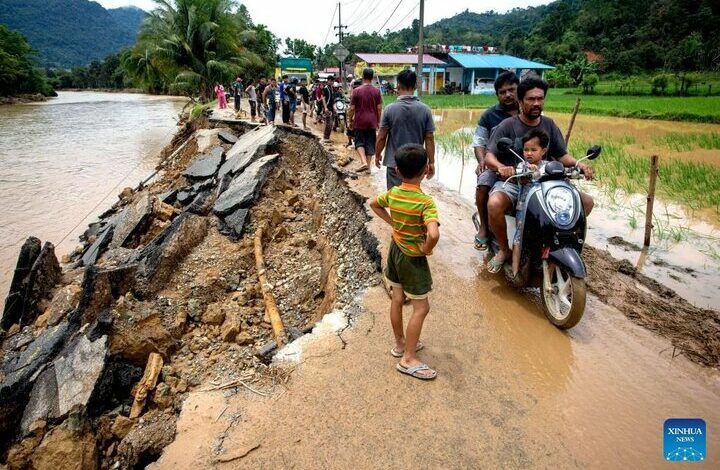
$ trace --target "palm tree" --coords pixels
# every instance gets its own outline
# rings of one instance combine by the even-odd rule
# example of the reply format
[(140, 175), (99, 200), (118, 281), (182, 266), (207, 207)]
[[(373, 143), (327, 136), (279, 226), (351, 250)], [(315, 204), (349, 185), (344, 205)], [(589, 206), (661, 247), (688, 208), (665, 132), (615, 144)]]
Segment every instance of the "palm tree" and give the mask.
[(237, 74), (263, 61), (240, 44), (241, 24), (231, 10), (237, 5), (233, 0), (154, 0), (158, 5), (143, 22), (136, 45), (131, 51), (127, 69), (135, 78), (146, 84), (151, 77), (150, 65), (160, 74), (171, 92), (200, 96), (202, 102), (212, 99), (214, 82), (228, 82)]

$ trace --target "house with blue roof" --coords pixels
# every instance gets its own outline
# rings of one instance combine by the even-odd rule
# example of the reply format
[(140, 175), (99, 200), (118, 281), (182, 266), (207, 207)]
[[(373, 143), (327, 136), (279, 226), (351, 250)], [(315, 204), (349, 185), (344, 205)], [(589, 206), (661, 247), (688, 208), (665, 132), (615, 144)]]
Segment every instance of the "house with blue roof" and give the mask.
[(502, 54), (449, 53), (446, 60), (447, 64), (445, 70), (448, 83), (454, 83), (456, 88), (472, 94), (494, 94), (493, 84), (496, 77), (505, 70), (514, 71), (521, 79), (530, 72), (534, 72), (544, 78), (544, 70), (554, 69), (549, 65)]

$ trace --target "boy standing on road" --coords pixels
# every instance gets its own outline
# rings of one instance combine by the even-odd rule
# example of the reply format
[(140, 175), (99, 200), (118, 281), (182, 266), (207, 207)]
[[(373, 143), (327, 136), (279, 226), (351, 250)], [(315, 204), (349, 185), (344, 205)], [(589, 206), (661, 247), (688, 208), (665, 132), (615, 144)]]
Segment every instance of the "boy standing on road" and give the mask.
[[(396, 346), (391, 349), (391, 355), (401, 358), (396, 367), (399, 372), (424, 380), (435, 379), (437, 372), (419, 360), (416, 354), (423, 347), (419, 340), (425, 318), (429, 311), (428, 295), (432, 287), (432, 277), (427, 259), (439, 240), (439, 223), (437, 209), (433, 199), (421, 191), (420, 184), (430, 170), (426, 151), (421, 144), (408, 144), (399, 148), (395, 155), (395, 161), (402, 183), (381, 194), (369, 204), (374, 213), (392, 226), (393, 232), (384, 275), (387, 281), (392, 286), (391, 321)], [(402, 309), (405, 296), (409, 298), (413, 307), (413, 312), (404, 334)]]

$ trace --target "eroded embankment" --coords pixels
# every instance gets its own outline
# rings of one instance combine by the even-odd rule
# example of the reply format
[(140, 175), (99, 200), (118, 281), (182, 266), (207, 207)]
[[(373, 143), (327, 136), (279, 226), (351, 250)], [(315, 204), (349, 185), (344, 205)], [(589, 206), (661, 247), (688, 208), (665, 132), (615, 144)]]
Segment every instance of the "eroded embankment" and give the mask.
[[(69, 461), (79, 462), (79, 468), (145, 468), (174, 438), (176, 417), (189, 391), (201, 388), (231, 389), (276, 381), (278, 373), (266, 366), (277, 336), (268, 317), (263, 289), (275, 299), (288, 342), (310, 330), (315, 322), (336, 306), (351, 306), (358, 289), (378, 282), (379, 258), (376, 239), (365, 228), (367, 217), (362, 200), (349, 190), (327, 151), (309, 134), (282, 128), (251, 128), (239, 123), (231, 129), (208, 129), (205, 123), (185, 126), (163, 153), (159, 176), (145, 188), (123, 190), (119, 202), (85, 232), (82, 247), (58, 264), (51, 244), (29, 239), (23, 248), (3, 320), (0, 385), (1, 459), (10, 469), (62, 467)], [(262, 227), (265, 286), (259, 285), (254, 237)]]

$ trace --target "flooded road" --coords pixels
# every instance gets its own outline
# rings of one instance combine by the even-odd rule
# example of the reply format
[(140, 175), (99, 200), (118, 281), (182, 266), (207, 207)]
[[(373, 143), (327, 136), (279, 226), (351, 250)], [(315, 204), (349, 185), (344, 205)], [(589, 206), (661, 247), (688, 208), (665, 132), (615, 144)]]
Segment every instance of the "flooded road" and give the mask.
[[(304, 347), (289, 347), (287, 370), (291, 377), (279, 372), (277, 386), (253, 391), (241, 387), (237, 392), (193, 391), (184, 405), (175, 440), (151, 469), (171, 469), (186, 465), (207, 468), (674, 468), (663, 455), (663, 422), (670, 417), (703, 417), (709, 430), (720, 429), (720, 374), (717, 369), (702, 367), (675, 353), (669, 341), (633, 323), (621, 312), (589, 294), (584, 319), (568, 333), (556, 329), (543, 317), (536, 288), (519, 293), (498, 276), (487, 275), (472, 244), (471, 202), (433, 180), (422, 186), (436, 200), (441, 221), (441, 240), (429, 260), (434, 280), (430, 312), (421, 335), (425, 346), (419, 357), (438, 370), (438, 379), (427, 384), (398, 374), (389, 351), (393, 340), (388, 318), (389, 300), (382, 286), (370, 289), (357, 298), (365, 310), (341, 337), (319, 325), (320, 332), (299, 340)], [(366, 198), (384, 190), (384, 172), (373, 169), (372, 177), (361, 176), (349, 185)], [(692, 466), (703, 469), (720, 467), (720, 441), (708, 433), (707, 459)], [(391, 230), (375, 217), (368, 223), (385, 256)], [(339, 137), (333, 150), (343, 153)], [(404, 308), (406, 321), (412, 308)]]
[[(645, 195), (627, 194), (621, 190), (610, 192), (598, 183), (578, 182), (580, 188), (592, 195), (596, 203), (593, 214), (588, 220), (588, 240), (592, 246), (608, 250), (616, 259), (627, 259), (645, 274), (655, 278), (698, 307), (720, 309), (720, 220), (713, 210), (695, 211), (675, 203), (656, 198), (654, 210), (654, 223), (656, 228), (650, 248), (646, 251), (641, 250), (644, 232)], [(436, 168), (438, 181), (468, 202), (474, 202), (476, 164), (471, 146), (471, 134), (482, 110), (437, 110), (435, 116), (439, 134), (454, 134), (458, 137), (448, 150), (438, 146)], [(642, 147), (647, 154), (659, 150), (650, 144), (670, 132), (705, 133), (720, 132), (720, 125), (668, 122), (578, 115), (572, 138), (604, 143), (613, 134), (615, 139), (634, 138), (632, 147)], [(701, 154), (704, 162), (720, 165), (720, 150), (704, 150)], [(569, 116), (565, 114), (549, 113), (562, 130), (566, 128)], [(686, 158), (685, 153), (665, 150), (667, 158)], [(461, 148), (465, 148), (465, 162), (461, 157)]]
[(177, 116), (184, 103), (183, 99), (132, 94), (81, 92), (61, 92), (58, 97), (47, 102), (22, 105), (0, 106), (0, 243), (0, 296), (4, 301), (20, 247), (27, 236), (32, 235), (55, 244), (58, 257), (72, 250), (78, 244), (78, 237), (92, 220), (112, 204), (123, 187), (136, 185), (153, 171), (159, 152), (171, 139), (176, 129)]

